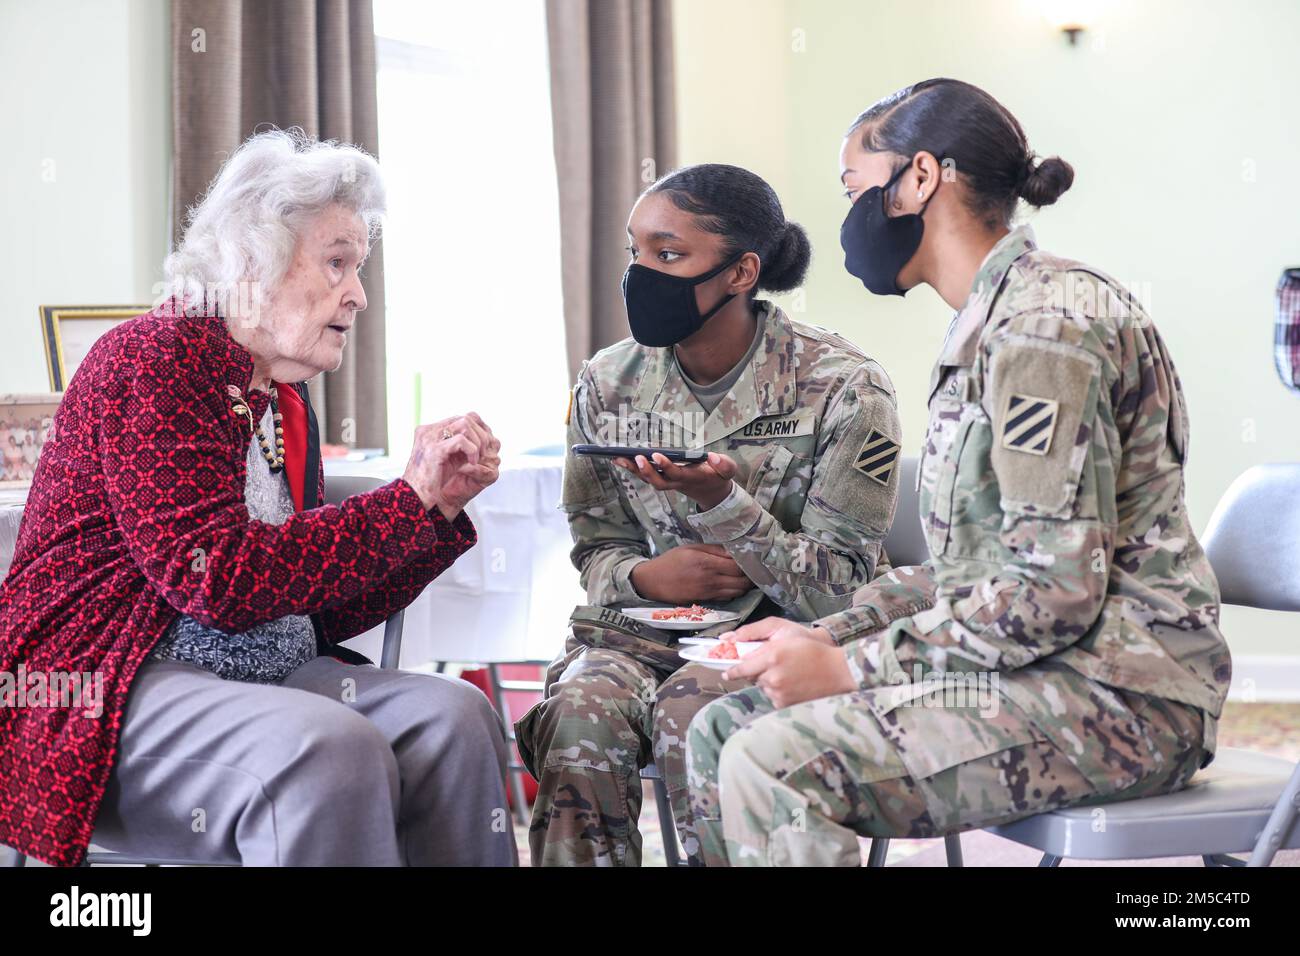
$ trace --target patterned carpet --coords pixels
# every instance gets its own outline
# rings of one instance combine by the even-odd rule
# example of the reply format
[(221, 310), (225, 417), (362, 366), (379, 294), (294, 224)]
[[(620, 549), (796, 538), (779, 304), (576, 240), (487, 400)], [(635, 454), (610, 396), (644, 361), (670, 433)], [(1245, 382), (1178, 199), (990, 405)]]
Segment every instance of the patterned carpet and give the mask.
[[(1247, 704), (1229, 701), (1226, 705), (1218, 730), (1218, 745), (1260, 751), (1296, 761), (1300, 759), (1300, 703), (1280, 704)], [(1040, 857), (1037, 852), (983, 831), (963, 834), (963, 856), (965, 866), (1034, 866)], [(897, 839), (890, 842), (888, 865), (923, 866), (946, 866), (942, 841)], [(651, 785), (646, 783), (641, 824), (643, 843), (643, 866), (665, 866), (666, 862)], [(1179, 858), (1153, 861), (1065, 861), (1062, 866), (1201, 866), (1200, 858)], [(1300, 866), (1300, 850), (1279, 852), (1273, 866)], [(516, 826), (521, 865), (528, 865), (527, 826)], [(863, 859), (865, 864), (868, 842), (863, 841)]]

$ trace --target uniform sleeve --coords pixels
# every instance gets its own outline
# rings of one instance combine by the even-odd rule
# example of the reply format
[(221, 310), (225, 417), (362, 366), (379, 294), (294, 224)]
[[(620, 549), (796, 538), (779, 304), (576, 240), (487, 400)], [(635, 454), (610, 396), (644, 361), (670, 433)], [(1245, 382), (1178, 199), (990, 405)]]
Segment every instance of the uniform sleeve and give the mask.
[(571, 560), (580, 573), (580, 581), (590, 605), (609, 606), (648, 603), (633, 588), (630, 577), (633, 567), (649, 558), (649, 545), (645, 532), (623, 502), (613, 467), (608, 460), (576, 456), (571, 451), (573, 444), (602, 443), (596, 427), (599, 399), (585, 362), (574, 390), (568, 418), (567, 445), (569, 449), (564, 468), (561, 505), (567, 514), (574, 545), (571, 551)]
[(794, 619), (808, 621), (847, 608), (856, 590), (871, 579), (897, 505), (901, 430), (892, 388), (880, 367), (864, 362), (829, 401), (822, 423), (799, 530), (788, 532), (738, 484), (720, 505), (687, 518), (706, 542), (722, 544), (747, 576)]
[(889, 568), (854, 593), (850, 606), (843, 611), (815, 621), (815, 625), (825, 628), (837, 642), (843, 644), (856, 639), (861, 635), (880, 630), (899, 618), (910, 616), (933, 606), (936, 599), (936, 585), (933, 566), (928, 563), (920, 566)]
[[(988, 344), (985, 407), (989, 411), (987, 468), (979, 456), (963, 453), (953, 492), (959, 494), (995, 486), (1003, 516), (997, 534), (1005, 556), (1000, 563), (947, 553), (932, 607), (888, 624), (886, 628), (844, 646), (851, 672), (862, 688), (914, 680), (917, 671), (1010, 671), (1054, 654), (1086, 636), (1102, 611), (1114, 549), (1116, 527), (1114, 478), (1118, 452), (1107, 442), (1110, 429), (1097, 427), (1110, 412), (1102, 390), (1102, 359), (1084, 347), (1020, 335)], [(968, 436), (967, 445), (978, 449), (980, 442)]]
[(98, 448), (108, 499), (131, 557), (154, 589), (176, 610), (220, 631), (236, 633), (287, 614), (312, 614), (344, 605), (374, 588), (419, 555), (437, 553), (446, 564), (474, 541), (436, 512), (429, 514), (412, 486), (400, 479), (341, 504), (295, 513), (280, 526), (250, 519), (231, 459), (229, 430), (185, 374), (157, 376), (133, 363), (122, 370), (104, 389), (115, 413), (100, 416)]

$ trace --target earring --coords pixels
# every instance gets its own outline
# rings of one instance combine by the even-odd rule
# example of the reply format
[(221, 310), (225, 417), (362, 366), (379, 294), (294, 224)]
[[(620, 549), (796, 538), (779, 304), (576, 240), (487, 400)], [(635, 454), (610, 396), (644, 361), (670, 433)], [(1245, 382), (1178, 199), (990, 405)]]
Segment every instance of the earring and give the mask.
[(918, 190), (918, 200), (922, 200), (924, 197), (923, 190)]

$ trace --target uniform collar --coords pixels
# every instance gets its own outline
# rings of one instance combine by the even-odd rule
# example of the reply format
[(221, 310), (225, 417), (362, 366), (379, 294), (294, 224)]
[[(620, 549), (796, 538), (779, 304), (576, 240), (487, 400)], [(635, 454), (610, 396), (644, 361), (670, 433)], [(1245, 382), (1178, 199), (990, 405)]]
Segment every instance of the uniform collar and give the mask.
[(938, 360), (931, 375), (931, 396), (942, 377), (944, 367), (968, 367), (973, 364), (980, 335), (987, 320), (994, 300), (1013, 264), (1026, 253), (1037, 248), (1032, 228), (1026, 223), (1013, 229), (996, 243), (986, 256), (976, 274), (966, 301), (951, 322)]
[(795, 361), (795, 340), (789, 319), (773, 302), (759, 299), (756, 303), (762, 338), (752, 359), (728, 393), (697, 428), (704, 410), (683, 378), (670, 348), (651, 349), (633, 399), (636, 411), (655, 415), (680, 426), (691, 441), (691, 447), (703, 447), (728, 435), (758, 418), (794, 412), (796, 392)]

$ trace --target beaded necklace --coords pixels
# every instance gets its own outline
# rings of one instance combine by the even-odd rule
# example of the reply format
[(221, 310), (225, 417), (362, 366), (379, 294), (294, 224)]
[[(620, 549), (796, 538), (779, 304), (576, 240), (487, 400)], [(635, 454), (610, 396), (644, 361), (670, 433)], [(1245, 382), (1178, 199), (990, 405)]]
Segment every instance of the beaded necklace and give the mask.
[(255, 432), (259, 442), (263, 456), (267, 461), (272, 473), (278, 472), (284, 468), (284, 430), (282, 426), (282, 416), (278, 409), (278, 395), (276, 387), (273, 383), (270, 387), (270, 401), (275, 439), (275, 449), (273, 453), (271, 446), (262, 429), (260, 422), (256, 425)]
[(278, 409), (278, 392), (273, 382), (269, 389), (270, 400), (275, 438), (275, 448), (274, 452), (259, 422), (254, 424), (252, 413), (238, 388), (232, 385), (227, 387), (232, 401), (232, 412), (237, 416), (246, 417), (259, 442), (262, 454), (268, 463), (271, 472), (275, 473), (284, 469), (284, 432), (282, 424), (282, 416)]

